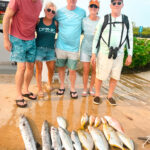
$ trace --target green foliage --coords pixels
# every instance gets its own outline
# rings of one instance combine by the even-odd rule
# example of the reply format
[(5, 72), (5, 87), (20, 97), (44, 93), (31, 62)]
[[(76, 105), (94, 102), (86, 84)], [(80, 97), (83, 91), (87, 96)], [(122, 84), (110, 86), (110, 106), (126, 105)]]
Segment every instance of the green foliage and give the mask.
[[(146, 39), (140, 39), (134, 38), (133, 54), (133, 58), (132, 63), (131, 65), (127, 67), (125, 65), (124, 67), (125, 71), (127, 68), (131, 69), (136, 70), (136, 72), (144, 69), (144, 67), (149, 66), (150, 62), (150, 40)], [(127, 57), (127, 51), (125, 51), (125, 57), (124, 62)]]
[[(146, 29), (144, 26), (142, 34), (143, 39), (144, 38), (150, 38), (150, 28), (147, 27)], [(139, 27), (134, 27), (133, 30), (134, 36), (139, 37)]]

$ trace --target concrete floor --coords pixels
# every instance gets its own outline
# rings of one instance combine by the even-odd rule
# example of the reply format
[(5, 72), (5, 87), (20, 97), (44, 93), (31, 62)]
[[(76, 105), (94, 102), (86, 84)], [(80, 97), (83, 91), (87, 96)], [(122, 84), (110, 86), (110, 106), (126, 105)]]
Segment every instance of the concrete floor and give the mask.
[[(138, 140), (137, 137), (142, 136), (146, 136), (150, 135), (150, 87), (149, 72), (144, 73), (136, 75), (122, 75), (121, 80), (116, 88), (114, 96), (117, 101), (117, 106), (113, 107), (108, 104), (105, 98), (107, 94), (108, 88), (108, 82), (104, 82), (101, 92), (101, 96), (103, 100), (102, 104), (98, 105), (94, 105), (92, 101), (93, 97), (89, 96), (85, 98), (81, 97), (82, 89), (82, 79), (78, 74), (77, 79), (77, 90), (80, 97), (76, 100), (72, 100), (69, 95), (70, 89), (70, 85), (68, 80), (66, 80), (66, 91), (64, 96), (56, 96), (56, 91), (59, 86), (58, 81), (55, 76), (55, 81), (53, 85), (55, 89), (50, 93), (45, 88), (45, 97), (36, 101), (28, 100), (28, 107), (24, 109), (18, 108), (15, 104), (15, 95), (14, 74), (1, 74), (0, 77), (0, 141), (0, 150), (20, 150), (24, 149), (24, 144), (18, 127), (20, 114), (24, 114), (28, 118), (36, 140), (41, 144), (41, 129), (43, 121), (46, 120), (48, 121), (50, 125), (58, 126), (56, 119), (57, 116), (63, 116), (67, 120), (68, 124), (68, 131), (77, 130), (80, 126), (80, 120), (82, 115), (86, 112), (90, 115), (99, 116), (109, 115), (117, 119), (122, 125), (124, 129), (126, 134), (134, 140), (135, 144), (136, 150), (150, 150), (150, 144), (143, 148), (142, 147), (143, 142)], [(36, 85), (35, 78), (34, 76), (31, 83), (30, 90), (36, 93), (37, 90)]]

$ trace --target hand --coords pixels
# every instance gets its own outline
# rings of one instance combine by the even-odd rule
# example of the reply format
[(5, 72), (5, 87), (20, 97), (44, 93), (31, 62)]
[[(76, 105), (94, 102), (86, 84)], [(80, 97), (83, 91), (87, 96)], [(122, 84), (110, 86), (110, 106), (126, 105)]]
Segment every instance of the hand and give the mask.
[(10, 52), (12, 47), (12, 45), (9, 39), (4, 39), (4, 46), (6, 50)]
[(126, 66), (129, 66), (132, 62), (132, 56), (129, 55), (126, 60), (125, 63)]
[(91, 64), (94, 65), (96, 64), (96, 55), (94, 54), (92, 54), (91, 60)]

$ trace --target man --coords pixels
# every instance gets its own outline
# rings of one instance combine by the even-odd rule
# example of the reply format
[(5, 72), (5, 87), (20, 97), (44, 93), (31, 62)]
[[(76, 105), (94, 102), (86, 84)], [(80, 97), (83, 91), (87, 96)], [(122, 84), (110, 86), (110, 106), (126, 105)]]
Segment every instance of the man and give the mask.
[(76, 6), (77, 0), (67, 0), (67, 6), (59, 10), (58, 10), (56, 18), (59, 24), (59, 27), (58, 38), (56, 42), (56, 55), (57, 57), (56, 66), (59, 67), (60, 89), (57, 91), (57, 95), (63, 95), (65, 91), (64, 81), (65, 77), (65, 72), (66, 66), (68, 67), (69, 71), (71, 85), (70, 92), (70, 96), (75, 99), (79, 97), (78, 96), (77, 93), (75, 89), (76, 73), (76, 67), (78, 59), (78, 54), (80, 41), (81, 29), (82, 24), (82, 20), (86, 15), (84, 10)]
[[(96, 93), (95, 97), (93, 101), (96, 105), (101, 103), (100, 94), (100, 90), (102, 83), (102, 81), (106, 80), (110, 75), (109, 90), (107, 97), (107, 101), (112, 105), (116, 105), (116, 102), (114, 98), (112, 98), (117, 82), (120, 78), (121, 71), (123, 66), (124, 50), (125, 45), (127, 45), (128, 55), (128, 56), (125, 62), (125, 65), (128, 66), (130, 65), (132, 61), (133, 47), (133, 34), (132, 23), (129, 21), (127, 16), (123, 15), (121, 15), (121, 11), (124, 5), (122, 0), (111, 0), (110, 9), (111, 7), (111, 14), (104, 17), (105, 19), (101, 19), (97, 26), (97, 28), (93, 43), (92, 54), (91, 62), (94, 63), (96, 62), (96, 81), (95, 83)], [(108, 22), (104, 29), (104, 24), (106, 21), (106, 18)], [(97, 60), (96, 58), (96, 54), (98, 51), (97, 58)], [(103, 30), (103, 32), (100, 31)]]
[[(17, 69), (15, 78), (16, 80), (16, 86), (17, 94), (16, 103), (18, 107), (25, 107), (27, 106), (27, 102), (25, 101), (23, 97), (26, 97), (32, 100), (36, 100), (36, 96), (31, 92), (28, 90), (30, 82), (32, 78), (34, 66), (35, 57), (36, 53), (35, 40), (35, 29), (42, 6), (42, 4), (40, 0), (10, 0), (10, 1), (6, 10), (3, 21), (4, 41), (4, 45), (5, 49), (11, 52), (11, 61), (17, 62)], [(24, 83), (24, 91), (22, 91), (23, 81)]]

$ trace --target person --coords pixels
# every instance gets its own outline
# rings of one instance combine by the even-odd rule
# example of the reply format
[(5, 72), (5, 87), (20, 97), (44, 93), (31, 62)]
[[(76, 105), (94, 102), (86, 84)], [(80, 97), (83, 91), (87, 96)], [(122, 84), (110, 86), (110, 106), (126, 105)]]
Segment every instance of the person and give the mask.
[[(91, 62), (94, 63), (96, 58), (96, 79), (95, 84), (96, 92), (95, 97), (93, 100), (94, 104), (99, 104), (102, 102), (100, 98), (100, 91), (102, 83), (105, 80), (110, 76), (109, 89), (109, 91), (107, 97), (107, 101), (112, 105), (116, 105), (116, 101), (115, 100), (112, 96), (118, 81), (120, 78), (121, 71), (123, 66), (124, 50), (125, 45), (127, 45), (127, 49), (128, 53), (127, 59), (125, 61), (125, 65), (128, 66), (132, 63), (133, 47), (133, 34), (132, 23), (128, 18), (127, 16), (121, 14), (121, 11), (124, 5), (122, 0), (111, 0), (110, 9), (111, 7), (111, 14), (107, 15), (102, 19), (100, 21), (97, 26), (97, 29), (94, 38), (93, 42), (92, 55)], [(97, 55), (97, 60), (96, 57), (96, 53)], [(105, 27), (104, 29), (104, 25), (105, 23)]]
[(56, 94), (59, 95), (63, 95), (65, 91), (65, 88), (64, 83), (66, 66), (67, 66), (69, 70), (70, 82), (71, 82), (70, 93), (71, 98), (75, 98), (74, 99), (78, 98), (78, 95), (75, 89), (76, 73), (76, 67), (78, 60), (79, 55), (78, 54), (80, 42), (80, 38), (82, 25), (82, 20), (86, 15), (85, 11), (82, 9), (76, 6), (77, 0), (67, 0), (67, 6), (58, 10), (57, 12), (56, 19), (57, 20), (59, 25), (58, 30), (58, 38), (56, 42), (56, 58), (57, 56), (56, 66), (60, 68), (59, 69), (60, 87), (57, 92)]
[(89, 16), (83, 19), (82, 26), (84, 27), (82, 27), (84, 35), (84, 37), (81, 45), (80, 54), (80, 60), (83, 64), (83, 86), (84, 86), (82, 94), (83, 97), (87, 96), (88, 92), (91, 96), (94, 96), (95, 94), (93, 88), (95, 82), (96, 66), (95, 64), (92, 64), (92, 68), (91, 79), (89, 91), (87, 89), (88, 79), (90, 67), (90, 63), (92, 54), (92, 44), (96, 27), (97, 24), (99, 20), (98, 14), (99, 8), (99, 4), (98, 0), (91, 0), (89, 3)]
[(56, 13), (56, 7), (54, 3), (50, 2), (48, 2), (45, 7), (44, 11), (45, 13), (45, 17), (40, 19), (39, 23), (37, 25), (36, 30), (37, 34), (36, 43), (37, 48), (36, 61), (36, 76), (38, 91), (38, 95), (42, 97), (44, 96), (44, 94), (42, 88), (42, 81), (41, 83), (42, 75), (42, 61), (46, 61), (47, 66), (48, 70), (48, 88), (50, 89), (51, 87), (52, 79), (54, 72), (55, 63), (56, 59), (55, 52), (54, 43), (55, 45), (55, 37), (57, 25), (57, 23), (54, 18), (54, 17)]
[[(18, 107), (27, 107), (27, 103), (25, 99), (24, 101), (24, 96), (32, 100), (36, 100), (37, 97), (33, 93), (29, 91), (29, 85), (32, 78), (34, 66), (36, 52), (35, 37), (35, 29), (38, 19), (42, 6), (41, 0), (10, 0), (4, 16), (3, 23), (4, 41), (4, 45), (5, 49), (11, 52), (11, 61), (13, 61), (17, 62), (17, 69), (15, 77), (16, 81), (16, 90), (17, 92), (16, 103)], [(23, 81), (24, 83), (24, 91), (22, 91)], [(10, 33), (9, 31), (10, 28)]]

